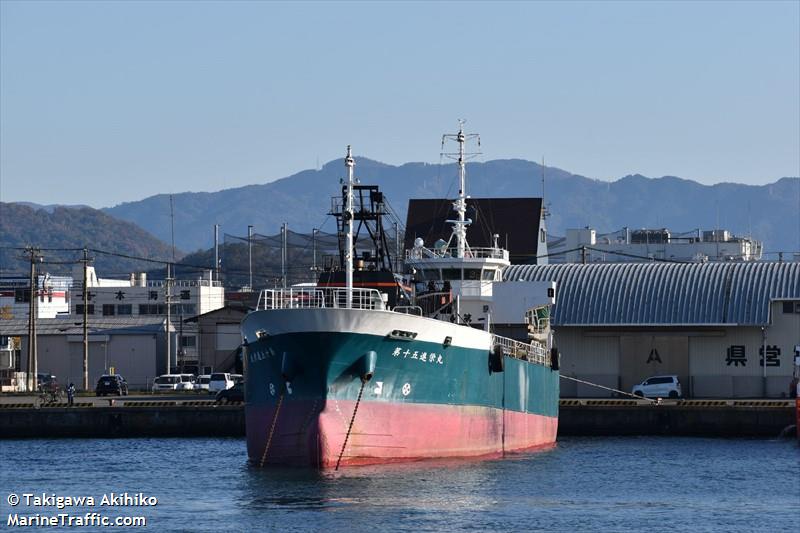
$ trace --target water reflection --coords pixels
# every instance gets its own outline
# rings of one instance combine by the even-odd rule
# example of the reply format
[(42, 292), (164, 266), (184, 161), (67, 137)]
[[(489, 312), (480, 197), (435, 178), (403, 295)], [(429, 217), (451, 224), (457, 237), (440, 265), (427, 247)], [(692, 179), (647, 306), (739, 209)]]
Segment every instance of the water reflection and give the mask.
[[(140, 492), (158, 497), (158, 507), (133, 510), (148, 517), (148, 528), (157, 531), (245, 531), (262, 530), (343, 532), (390, 529), (394, 531), (622, 531), (663, 530), (666, 520), (672, 530), (720, 530), (736, 532), (793, 530), (796, 523), (797, 481), (800, 477), (800, 452), (795, 442), (781, 441), (671, 438), (563, 439), (556, 449), (493, 460), (447, 460), (345, 468), (338, 472), (291, 468), (256, 468), (247, 463), (244, 439), (0, 440), (0, 485), (6, 492), (39, 492), (100, 497), (104, 492)], [(10, 512), (4, 496), (0, 501), (0, 512)]]
[(513, 468), (537, 455), (552, 453), (550, 450), (530, 454), (516, 455), (506, 459), (483, 460), (449, 459), (342, 468), (338, 471), (328, 470), (322, 472), (308, 469), (271, 467), (259, 468), (248, 464), (243, 468), (244, 480), (239, 486), (242, 492), (237, 505), (248, 510), (293, 510), (337, 511), (354, 506), (362, 512), (370, 508), (404, 510), (419, 512), (457, 512), (461, 511), (480, 512), (497, 506), (498, 484), (503, 484), (502, 477), (498, 478), (498, 470)]

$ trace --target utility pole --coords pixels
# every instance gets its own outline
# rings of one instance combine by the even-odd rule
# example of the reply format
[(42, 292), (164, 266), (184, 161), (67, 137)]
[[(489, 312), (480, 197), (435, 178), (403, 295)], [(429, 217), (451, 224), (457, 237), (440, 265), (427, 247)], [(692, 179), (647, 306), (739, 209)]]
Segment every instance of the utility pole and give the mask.
[(83, 266), (83, 285), (82, 289), (83, 303), (83, 391), (89, 391), (88, 366), (89, 347), (88, 338), (88, 303), (89, 299), (88, 282), (88, 249), (84, 247), (82, 260)]
[(170, 263), (168, 263), (166, 267), (166, 272), (167, 276), (165, 281), (166, 285), (165, 291), (166, 311), (166, 373), (171, 374), (171, 304), (171, 283), (172, 279), (170, 276)]
[(251, 293), (253, 289), (252, 270), (252, 244), (253, 226), (248, 224), (248, 250), (249, 272), (249, 281), (248, 287)]
[(214, 247), (215, 259), (214, 266), (214, 277), (215, 281), (219, 281), (219, 224), (214, 224)]
[(399, 271), (400, 257), (399, 229), (397, 222), (394, 222), (395, 244), (395, 261), (394, 270), (395, 272)]
[(287, 286), (287, 269), (286, 265), (288, 257), (288, 223), (284, 222), (282, 226), (282, 238), (283, 236), (281, 261), (282, 269), (282, 287), (285, 289)]
[(313, 257), (312, 272), (316, 273), (317, 269), (317, 264), (316, 260), (317, 256), (316, 237), (319, 230), (316, 228), (312, 228), (312, 241)]
[(30, 263), (29, 296), (29, 313), (28, 336), (27, 386), (29, 392), (35, 392), (38, 387), (38, 359), (37, 346), (36, 327), (38, 291), (38, 285), (35, 265), (37, 261), (41, 261), (42, 257), (39, 253), (39, 249), (31, 246), (26, 250), (29, 255)]
[(183, 336), (183, 314), (181, 309), (179, 316), (179, 322), (178, 351), (181, 358), (180, 367), (181, 373), (184, 373), (185, 369), (185, 358)]

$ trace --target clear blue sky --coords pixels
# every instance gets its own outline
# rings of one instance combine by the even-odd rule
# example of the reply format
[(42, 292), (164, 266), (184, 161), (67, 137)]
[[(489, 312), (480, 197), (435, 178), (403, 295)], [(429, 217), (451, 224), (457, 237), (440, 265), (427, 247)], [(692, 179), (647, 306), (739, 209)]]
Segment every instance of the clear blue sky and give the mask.
[(800, 2), (445, 2), (441, 3), (331, 2), (21, 2), (1, 0), (0, 11), (0, 200), (105, 206), (164, 192), (209, 191), (273, 180), (342, 156), (346, 144), (353, 144), (355, 154), (395, 164), (411, 161), (439, 162), (440, 134), (455, 130), (458, 117), (468, 118), (468, 129), (482, 134), (484, 160), (503, 158), (546, 159), (547, 164), (606, 181), (636, 172), (650, 176), (676, 175), (706, 183), (729, 181), (759, 184), (800, 174)]

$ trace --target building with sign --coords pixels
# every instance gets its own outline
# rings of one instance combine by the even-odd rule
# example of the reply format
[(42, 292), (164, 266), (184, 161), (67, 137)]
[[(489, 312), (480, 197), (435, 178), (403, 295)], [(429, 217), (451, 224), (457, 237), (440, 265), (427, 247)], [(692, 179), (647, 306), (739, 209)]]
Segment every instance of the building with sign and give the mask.
[[(126, 279), (98, 278), (93, 267), (88, 267), (87, 272), (88, 303), (86, 309), (90, 323), (96, 319), (116, 318), (123, 321), (129, 318), (153, 318), (166, 319), (168, 293), (169, 299), (171, 328), (177, 332), (178, 342), (170, 344), (171, 361), (176, 361), (176, 365), (170, 365), (171, 370), (195, 373), (199, 372), (199, 355), (200, 351), (198, 330), (195, 324), (186, 324), (185, 319), (224, 307), (224, 289), (219, 281), (213, 280), (211, 272), (193, 279), (173, 280), (168, 287), (165, 280), (148, 280), (146, 274), (132, 274)], [(82, 317), (84, 311), (83, 292), (83, 267), (74, 269), (73, 276), (75, 280), (70, 311), (75, 317)]]
[[(552, 319), (557, 344), (562, 355), (561, 370), (563, 375), (629, 392), (634, 385), (651, 376), (666, 374), (678, 374), (686, 397), (725, 398), (787, 397), (793, 377), (793, 360), (800, 347), (800, 262), (671, 263), (650, 262), (646, 263), (567, 264), (553, 265), (513, 265), (504, 272), (504, 279), (511, 281), (556, 281), (556, 299)], [(565, 379), (562, 383), (562, 397), (609, 397), (611, 392)], [(525, 337), (525, 324), (496, 324), (501, 333)]]

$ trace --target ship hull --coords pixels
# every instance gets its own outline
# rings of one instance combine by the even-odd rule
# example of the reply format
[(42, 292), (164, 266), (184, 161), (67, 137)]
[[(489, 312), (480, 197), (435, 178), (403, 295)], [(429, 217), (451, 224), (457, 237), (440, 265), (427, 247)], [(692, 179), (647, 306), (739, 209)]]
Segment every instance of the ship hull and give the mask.
[[(506, 356), (504, 360), (505, 372), (490, 372), (488, 363), (492, 337), (484, 331), (420, 317), (380, 311), (337, 309), (286, 309), (251, 313), (242, 325), (246, 341), (246, 419), (248, 454), (253, 463), (307, 466), (318, 468), (436, 458), (498, 456), (505, 453), (553, 446), (556, 440), (558, 405), (558, 373), (545, 366)], [(403, 339), (391, 334), (400, 331), (414, 334), (413, 339)]]

